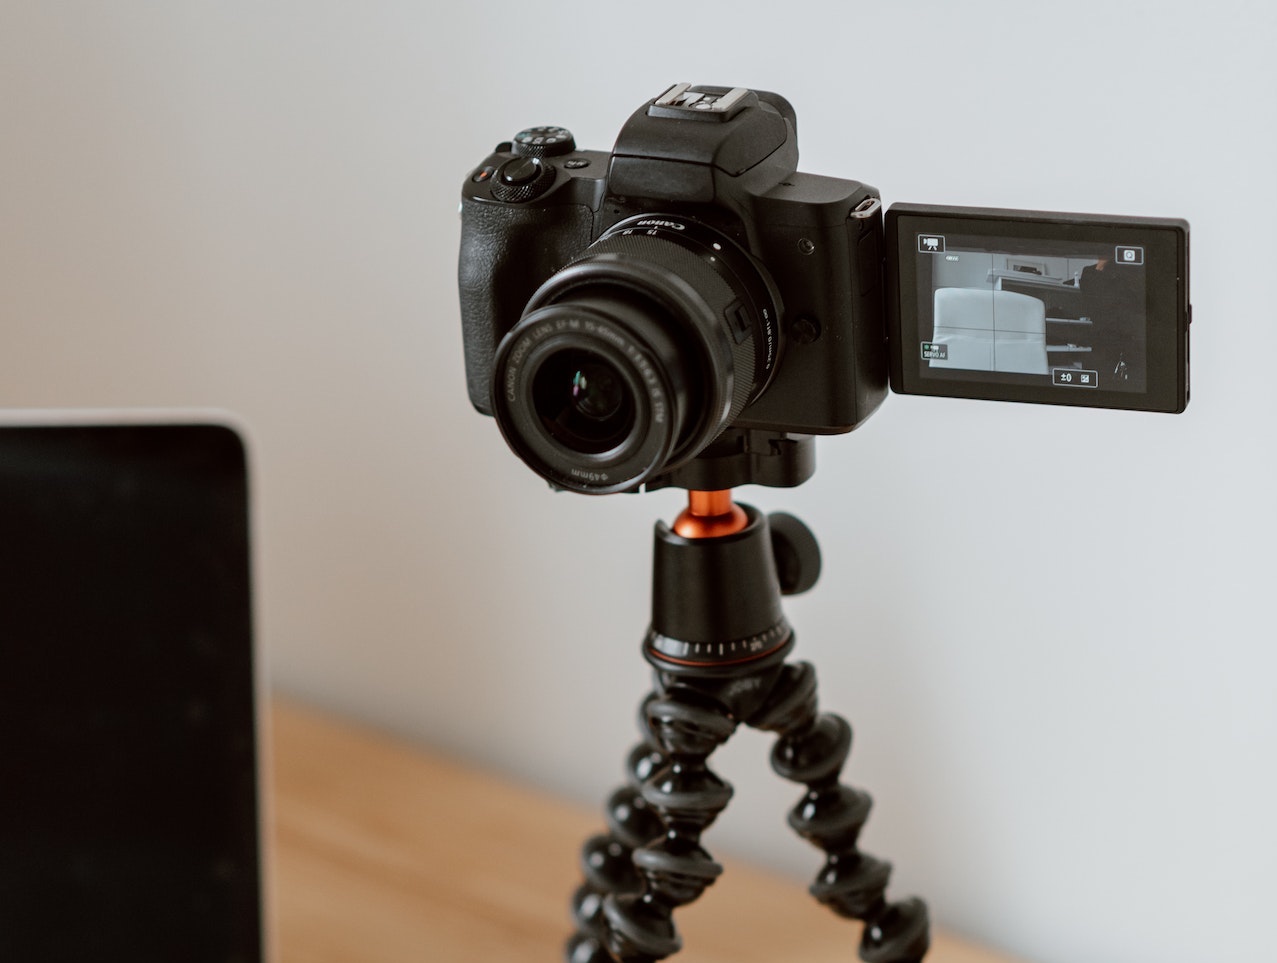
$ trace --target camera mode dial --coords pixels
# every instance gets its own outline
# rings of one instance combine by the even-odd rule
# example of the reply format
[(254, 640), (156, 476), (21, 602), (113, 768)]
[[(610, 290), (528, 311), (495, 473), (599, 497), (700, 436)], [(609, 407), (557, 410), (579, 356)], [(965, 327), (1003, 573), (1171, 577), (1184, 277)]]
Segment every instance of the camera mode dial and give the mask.
[(521, 131), (515, 135), (512, 144), (513, 152), (519, 156), (532, 157), (543, 157), (564, 155), (575, 151), (576, 146), (572, 133), (565, 128), (556, 126), (539, 126)]
[(549, 189), (555, 178), (555, 167), (535, 157), (517, 157), (503, 164), (497, 171), (491, 182), (492, 196), (498, 200), (508, 202), (525, 202), (539, 196)]

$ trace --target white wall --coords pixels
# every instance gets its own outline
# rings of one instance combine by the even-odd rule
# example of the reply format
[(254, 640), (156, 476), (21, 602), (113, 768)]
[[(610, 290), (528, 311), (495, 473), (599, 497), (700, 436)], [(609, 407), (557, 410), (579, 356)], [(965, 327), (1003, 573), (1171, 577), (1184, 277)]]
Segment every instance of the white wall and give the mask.
[[(646, 619), (650, 523), (679, 509), (677, 493), (598, 499), (550, 493), (466, 404), (455, 288), (458, 185), (491, 146), (525, 125), (563, 123), (587, 146), (606, 148), (632, 109), (675, 80), (751, 85), (784, 93), (799, 110), (803, 170), (868, 180), (893, 200), (1187, 217), (1193, 225), (1194, 401), (1182, 417), (894, 397), (854, 436), (821, 440), (817, 478), (796, 491), (749, 490), (747, 501), (803, 515), (823, 539), (827, 574), (814, 592), (788, 603), (804, 656), (818, 664), (824, 705), (848, 715), (858, 734), (846, 778), (877, 798), (863, 844), (897, 864), (893, 893), (926, 895), (940, 923), (1044, 963), (1269, 958), (1274, 883), (1277, 636), (1272, 622), (1276, 389), (1271, 247), (1260, 240), (1277, 202), (1276, 15), (1268, 4), (1070, 4), (1068, 17), (1039, 18), (1022, 3), (849, 4), (840, 2), (643, 4), (119, 3), (5, 3), (0, 13), (0, 406), (217, 405), (237, 411), (251, 428), (260, 519), (262, 624), (278, 686), (595, 804), (619, 778), (647, 675), (637, 649)], [(770, 774), (764, 738), (744, 732), (715, 758), (738, 797), (706, 839), (711, 850), (746, 855), (807, 879), (820, 861), (782, 823), (797, 790)]]

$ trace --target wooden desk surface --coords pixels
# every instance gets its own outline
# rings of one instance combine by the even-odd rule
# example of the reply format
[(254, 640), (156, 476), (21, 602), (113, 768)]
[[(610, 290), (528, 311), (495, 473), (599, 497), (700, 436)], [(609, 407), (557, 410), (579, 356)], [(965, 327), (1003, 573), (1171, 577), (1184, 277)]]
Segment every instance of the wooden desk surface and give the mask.
[[(571, 929), (568, 902), (581, 877), (576, 860), (583, 840), (603, 829), (602, 809), (591, 812), (292, 703), (276, 700), (271, 711), (272, 790), (268, 813), (273, 823), (271, 908), (276, 957), (281, 963), (562, 963), (562, 945)], [(699, 900), (675, 914), (686, 948), (673, 959), (686, 963), (855, 963), (859, 925), (835, 917), (805, 894), (805, 886), (723, 859), (727, 871)], [(935, 933), (928, 963), (1011, 963), (1010, 959)]]

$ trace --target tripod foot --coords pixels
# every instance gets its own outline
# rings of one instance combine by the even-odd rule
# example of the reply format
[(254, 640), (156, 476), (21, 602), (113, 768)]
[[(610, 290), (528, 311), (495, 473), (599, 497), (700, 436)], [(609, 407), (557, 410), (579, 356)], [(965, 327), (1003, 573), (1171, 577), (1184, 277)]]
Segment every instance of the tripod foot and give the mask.
[(578, 932), (570, 937), (565, 948), (565, 963), (613, 963), (613, 958), (603, 945), (597, 939)]
[(868, 963), (919, 963), (929, 948), (929, 917), (925, 902), (916, 897), (911, 897), (897, 903), (887, 905), (884, 911), (866, 924), (859, 951), (860, 958)]

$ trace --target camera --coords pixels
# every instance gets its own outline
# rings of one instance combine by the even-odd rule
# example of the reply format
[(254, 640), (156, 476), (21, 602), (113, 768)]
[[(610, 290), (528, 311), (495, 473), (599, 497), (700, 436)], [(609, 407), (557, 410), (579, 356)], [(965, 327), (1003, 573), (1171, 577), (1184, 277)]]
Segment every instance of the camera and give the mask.
[(598, 494), (674, 485), (700, 488), (796, 484), (810, 473), (809, 456), (774, 457), (809, 449), (810, 435), (850, 432), (877, 410), (888, 391), (1175, 411), (1187, 404), (1187, 223), (895, 204), (884, 220), (879, 191), (861, 182), (798, 172), (797, 115), (788, 100), (772, 92), (681, 83), (644, 104), (625, 122), (610, 153), (578, 149), (569, 130), (553, 126), (528, 128), (501, 145), (467, 176), (462, 188), (459, 284), (468, 392), (475, 409), (494, 417), (510, 448), (555, 488)]

